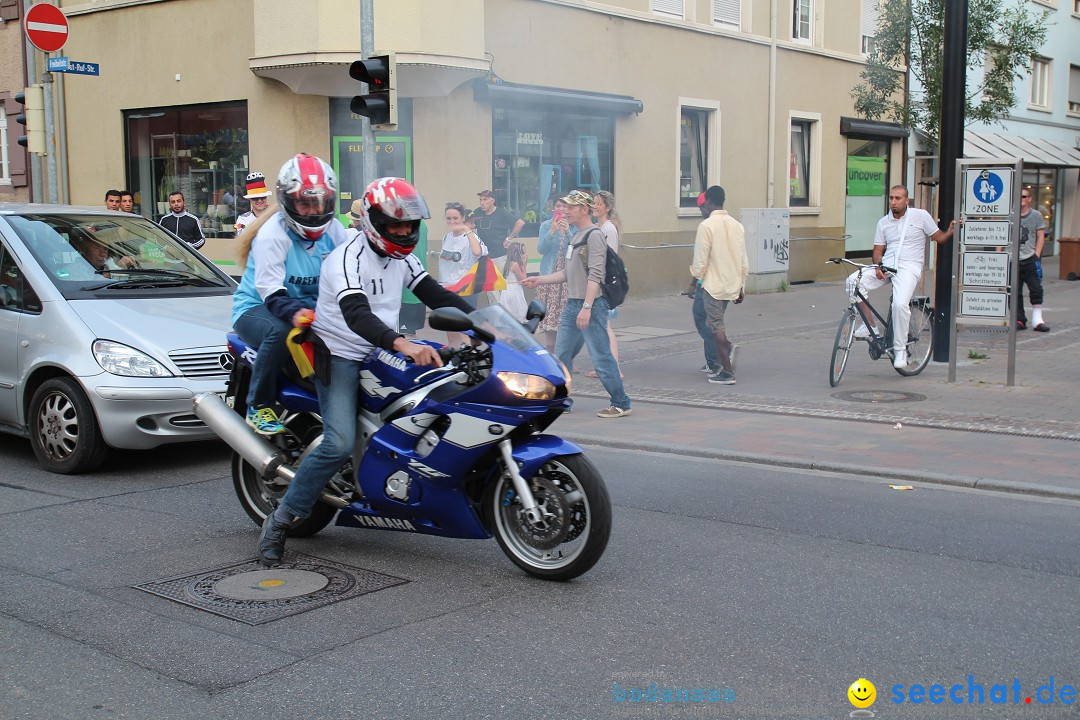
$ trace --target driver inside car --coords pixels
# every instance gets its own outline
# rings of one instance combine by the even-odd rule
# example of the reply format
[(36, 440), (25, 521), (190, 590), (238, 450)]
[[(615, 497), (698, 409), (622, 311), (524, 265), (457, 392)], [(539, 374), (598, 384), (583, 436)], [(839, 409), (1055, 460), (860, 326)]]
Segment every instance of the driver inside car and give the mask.
[(323, 424), (323, 440), (317, 448), (305, 456), (277, 509), (265, 518), (258, 542), (259, 559), (267, 567), (281, 563), (289, 527), (309, 515), (325, 485), (351, 456), (355, 437), (360, 373), (367, 356), (377, 348), (402, 353), (418, 365), (443, 366), (440, 357), (432, 346), (411, 342), (397, 331), (403, 288), (408, 288), (428, 308), (455, 307), (467, 313), (473, 309), (463, 298), (447, 290), (427, 274), (422, 261), (411, 253), (419, 238), (421, 220), (430, 217), (424, 200), (412, 185), (400, 178), (384, 177), (369, 184), (362, 197), (358, 232), (349, 242), (336, 248), (323, 262), (314, 322), (316, 385)]

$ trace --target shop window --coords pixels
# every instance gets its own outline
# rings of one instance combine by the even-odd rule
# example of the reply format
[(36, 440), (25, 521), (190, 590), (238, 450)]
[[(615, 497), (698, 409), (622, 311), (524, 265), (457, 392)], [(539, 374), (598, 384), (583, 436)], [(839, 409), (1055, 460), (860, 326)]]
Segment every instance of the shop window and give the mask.
[(1050, 109), (1050, 69), (1051, 61), (1046, 58), (1032, 56), (1031, 62), (1031, 80), (1029, 100), (1029, 106), (1040, 109)]
[(1069, 78), (1068, 113), (1074, 115), (1080, 114), (1080, 67), (1071, 64), (1070, 69)]
[[(184, 193), (186, 210), (199, 218), (206, 237), (232, 237), (235, 232), (235, 218), (238, 213), (237, 200), (244, 194), (245, 178), (248, 172), (248, 127), (246, 102), (240, 102), (127, 111), (125, 115), (127, 138), (128, 186), (135, 194), (135, 211), (155, 221), (169, 212), (168, 195), (177, 191)], [(274, 169), (259, 168), (273, 180)]]
[[(495, 193), (497, 206), (507, 208), (527, 223), (521, 236), (534, 236), (538, 231), (538, 224), (551, 215), (555, 199), (574, 189), (615, 191), (612, 185), (614, 158), (614, 122), (611, 116), (594, 116), (558, 110), (549, 111), (498, 106), (493, 107), (493, 163), (491, 188)], [(469, 194), (465, 198), (446, 198), (451, 201), (473, 198), (477, 189), (462, 189)]]
[(793, 114), (790, 124), (789, 179), (789, 206), (793, 208), (806, 207), (815, 207), (819, 205), (818, 171), (819, 163), (817, 156), (819, 148), (818, 131), (820, 116), (808, 114)]
[(8, 152), (8, 128), (6, 110), (0, 102), (0, 185), (12, 185), (11, 171)]
[(1054, 168), (1029, 166), (1024, 168), (1022, 188), (1032, 195), (1032, 209), (1041, 213), (1046, 221), (1046, 238), (1049, 243), (1054, 239), (1056, 228), (1056, 211), (1061, 201), (1061, 184), (1058, 170)]
[(741, 0), (712, 0), (712, 18), (714, 24), (722, 26), (728, 26), (734, 29), (741, 29)]
[(812, 0), (793, 0), (793, 8), (792, 39), (797, 41), (812, 42)]
[(715, 145), (718, 135), (714, 126), (718, 109), (681, 106), (679, 129), (679, 175), (678, 180), (679, 204), (680, 208), (697, 208), (697, 197), (710, 185), (718, 182), (718, 163)]
[(676, 17), (680, 19), (684, 17), (684, 0), (651, 0), (650, 4), (653, 12), (659, 14)]

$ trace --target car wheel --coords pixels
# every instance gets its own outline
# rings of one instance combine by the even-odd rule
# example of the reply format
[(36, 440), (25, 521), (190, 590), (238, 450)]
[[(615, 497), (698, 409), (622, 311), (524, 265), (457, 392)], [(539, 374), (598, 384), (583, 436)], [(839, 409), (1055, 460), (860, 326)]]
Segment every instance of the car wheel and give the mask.
[(73, 379), (58, 376), (43, 383), (33, 395), (30, 407), (29, 427), (31, 444), (38, 461), (46, 469), (57, 474), (77, 474), (94, 470), (104, 461), (108, 449), (101, 435), (93, 409), (81, 388)]

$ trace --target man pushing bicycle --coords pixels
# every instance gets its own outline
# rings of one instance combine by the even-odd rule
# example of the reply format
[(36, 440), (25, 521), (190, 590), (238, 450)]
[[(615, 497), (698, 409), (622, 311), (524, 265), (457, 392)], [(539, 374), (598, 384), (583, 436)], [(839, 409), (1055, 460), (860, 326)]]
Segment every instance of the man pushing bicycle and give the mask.
[[(948, 231), (941, 231), (928, 211), (909, 206), (910, 200), (907, 188), (901, 184), (890, 187), (889, 204), (890, 212), (877, 222), (873, 252), (873, 263), (896, 269), (895, 274), (884, 272), (879, 266), (874, 274), (855, 272), (847, 278), (848, 295), (854, 299), (856, 285), (865, 295), (889, 282), (893, 283), (892, 300), (894, 367), (903, 369), (908, 363), (906, 344), (911, 315), (910, 302), (923, 270), (927, 237), (940, 244), (946, 242), (953, 237), (955, 221), (951, 222)], [(864, 325), (855, 331), (855, 338), (869, 337), (869, 329)], [(864, 300), (861, 313), (864, 318), (873, 317)]]

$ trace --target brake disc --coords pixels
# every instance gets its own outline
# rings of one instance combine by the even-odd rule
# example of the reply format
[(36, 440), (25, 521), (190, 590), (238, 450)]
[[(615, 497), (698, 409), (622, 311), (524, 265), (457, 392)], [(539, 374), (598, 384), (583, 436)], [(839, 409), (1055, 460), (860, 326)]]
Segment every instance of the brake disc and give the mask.
[(521, 505), (516, 505), (509, 518), (511, 526), (515, 533), (532, 547), (541, 550), (551, 550), (563, 542), (571, 528), (571, 509), (562, 490), (546, 477), (534, 478), (532, 492), (542, 516), (540, 524), (530, 523)]

